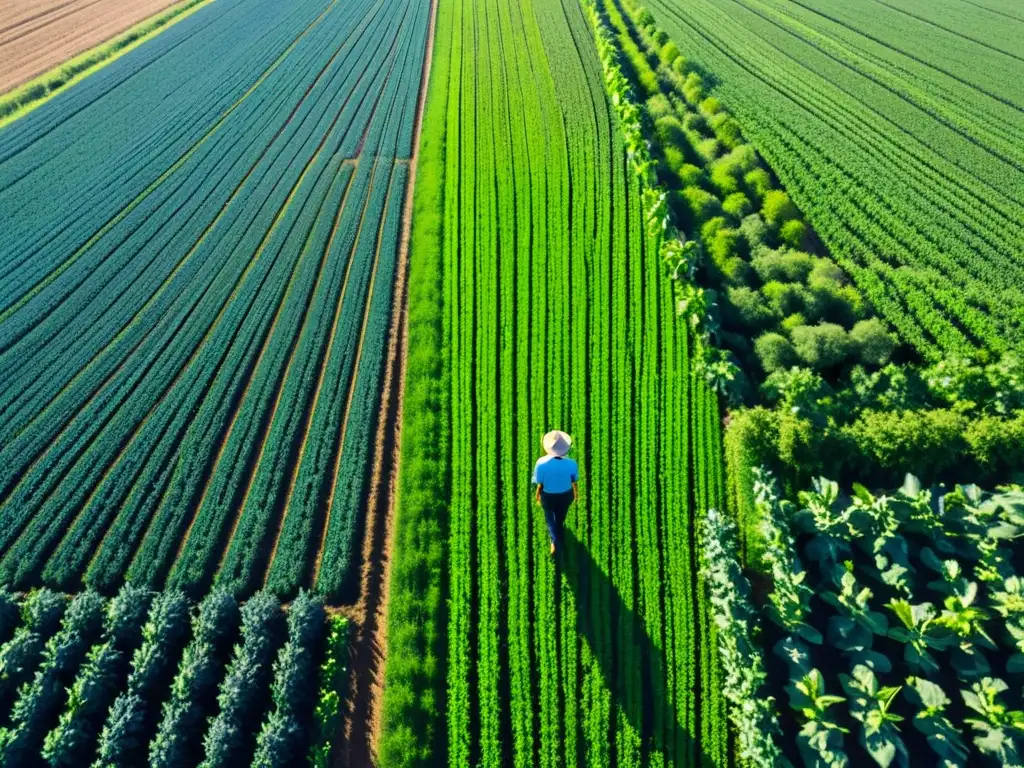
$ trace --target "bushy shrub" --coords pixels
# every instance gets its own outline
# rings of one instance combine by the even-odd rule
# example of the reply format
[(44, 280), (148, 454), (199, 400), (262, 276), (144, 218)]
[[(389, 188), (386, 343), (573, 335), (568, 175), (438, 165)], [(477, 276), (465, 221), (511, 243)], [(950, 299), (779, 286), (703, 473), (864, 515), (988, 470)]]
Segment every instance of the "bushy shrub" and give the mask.
[(655, 128), (655, 136), (657, 141), (663, 150), (672, 147), (682, 151), (688, 146), (688, 144), (683, 126), (676, 117), (670, 114), (657, 118), (654, 124)]
[(855, 351), (860, 361), (865, 365), (880, 366), (884, 365), (889, 361), (896, 344), (896, 340), (888, 331), (883, 321), (878, 318), (870, 318), (856, 323), (850, 332), (850, 336), (855, 345)]
[(688, 63), (686, 57), (679, 55), (672, 61), (671, 68), (675, 73), (681, 76), (686, 76), (687, 68)]
[(731, 149), (728, 156), (743, 169), (745, 174), (758, 168), (759, 164), (757, 153), (753, 146), (749, 144), (740, 144)]
[(659, 47), (663, 46), (667, 43), (669, 39), (667, 33), (659, 29), (652, 36), (654, 43)]
[(714, 138), (708, 138), (698, 142), (694, 148), (698, 156), (706, 163), (712, 163), (719, 155), (721, 146), (718, 140)]
[(814, 326), (802, 326), (793, 330), (792, 339), (795, 350), (802, 361), (815, 370), (821, 370), (842, 364), (850, 354), (852, 344), (848, 333), (839, 325), (832, 323), (821, 323)]
[(802, 312), (794, 312), (783, 319), (780, 325), (782, 329), (788, 333), (792, 333), (793, 330), (808, 323), (806, 315)]
[(791, 315), (803, 309), (803, 290), (800, 284), (775, 281), (770, 281), (762, 286), (760, 290), (766, 301), (776, 314), (783, 316)]
[[(703, 82), (701, 77), (695, 72), (691, 72), (686, 77), (683, 87), (683, 94), (687, 101), (692, 106), (697, 106), (704, 97)], [(659, 45), (664, 44), (657, 41), (657, 36), (655, 36), (655, 42)]]
[(1015, 418), (1009, 419), (994, 415), (987, 415), (971, 420), (968, 425), (964, 436), (972, 456), (983, 468), (1015, 468), (1019, 471), (1024, 465), (1024, 411), (1018, 411)]
[(700, 230), (700, 237), (706, 248), (709, 247), (711, 243), (720, 230), (728, 229), (728, 222), (723, 216), (719, 215), (708, 220), (701, 225)]
[(786, 282), (804, 283), (808, 278), (815, 265), (816, 259), (810, 255), (799, 251), (763, 250), (752, 258), (752, 265), (754, 270), (762, 280), (766, 282), (776, 280)]
[(787, 222), (799, 217), (799, 211), (790, 199), (788, 194), (781, 190), (769, 190), (764, 196), (761, 212), (767, 223), (774, 227), (780, 227)]
[(752, 209), (752, 204), (745, 194), (741, 192), (736, 192), (731, 194), (723, 201), (722, 206), (724, 212), (737, 219), (742, 219), (748, 215)]
[(748, 262), (739, 256), (735, 256), (715, 265), (719, 272), (722, 280), (725, 284), (733, 286), (746, 286), (750, 284), (752, 277), (752, 272)]
[(747, 242), (749, 252), (753, 255), (757, 255), (764, 252), (767, 248), (767, 239), (769, 234), (769, 230), (760, 215), (755, 212), (744, 217), (740, 225), (740, 229), (744, 236)]
[(646, 66), (646, 60), (638, 60), (633, 63), (636, 74), (638, 88), (641, 95), (645, 97), (651, 97), (659, 94), (661, 89), (657, 75), (649, 66)]
[(671, 103), (665, 94), (659, 93), (647, 99), (645, 103), (645, 108), (652, 121), (657, 122), (660, 118), (674, 115), (674, 110)]
[(743, 146), (742, 141), (743, 141), (742, 130), (739, 122), (729, 115), (724, 120), (720, 121), (715, 127), (715, 135), (724, 146), (731, 149)]
[(846, 283), (846, 276), (838, 266), (825, 259), (818, 259), (807, 281), (810, 291), (813, 295), (813, 301), (808, 301), (807, 307), (814, 307), (816, 314), (846, 325), (851, 325), (864, 316), (866, 309), (863, 297), (855, 287)]
[(704, 175), (702, 169), (695, 165), (691, 164), (684, 164), (677, 170), (677, 175), (683, 187), (698, 186), (702, 184), (704, 180)]
[(674, 176), (677, 176), (679, 170), (685, 163), (686, 158), (683, 152), (679, 148), (669, 145), (663, 148), (663, 163), (668, 172)]
[(650, 11), (645, 6), (638, 6), (634, 12), (633, 17), (638, 26), (642, 28), (654, 23), (654, 18)]
[(740, 255), (742, 240), (739, 230), (730, 228), (718, 228), (708, 245), (709, 254), (715, 263), (720, 263), (730, 258)]
[(705, 99), (700, 103), (699, 108), (700, 112), (706, 117), (710, 117), (719, 113), (722, 109), (720, 101), (717, 97), (712, 96)]
[(680, 52), (675, 42), (669, 41), (661, 47), (658, 53), (659, 58), (662, 63), (667, 65), (674, 61), (680, 54)]
[(718, 198), (700, 187), (692, 186), (683, 189), (680, 195), (681, 206), (687, 220), (688, 228), (700, 227), (704, 223), (721, 215), (721, 204)]
[(730, 162), (728, 157), (723, 157), (712, 164), (710, 179), (712, 183), (722, 196), (726, 196), (738, 192), (740, 188), (739, 177), (740, 170), (736, 164)]
[(807, 232), (807, 228), (804, 222), (798, 219), (793, 219), (782, 225), (779, 232), (780, 238), (784, 243), (792, 248), (797, 249), (801, 248), (805, 240)]
[(725, 195), (741, 191), (744, 174), (757, 162), (755, 153), (749, 145), (741, 145), (736, 147), (726, 155), (712, 163), (711, 176), (712, 183)]
[(781, 370), (797, 364), (798, 359), (792, 344), (789, 339), (779, 333), (767, 332), (758, 337), (754, 344), (756, 354), (764, 370), (768, 373)]
[(819, 425), (825, 425), (832, 414), (831, 407), (834, 391), (821, 375), (805, 368), (794, 365), (776, 371), (769, 375), (761, 386), (760, 390), (766, 401), (773, 404), (778, 404), (784, 410), (800, 412), (801, 416), (809, 419)]
[(865, 411), (851, 424), (842, 428), (844, 433), (853, 439), (857, 452), (871, 458), (885, 469), (909, 469), (913, 467), (926, 467), (933, 477), (954, 466), (962, 454), (964, 445), (963, 436), (968, 426), (966, 418), (952, 410), (935, 409), (912, 411)]
[(845, 282), (845, 274), (839, 266), (833, 262), (827, 259), (816, 259), (813, 264), (813, 268), (807, 278), (809, 284), (813, 287), (817, 285), (834, 284), (841, 284)]
[(744, 286), (732, 287), (727, 290), (727, 309), (730, 317), (739, 325), (752, 332), (760, 331), (768, 327), (779, 319), (773, 312), (758, 292)]
[(809, 419), (798, 412), (783, 409), (779, 414), (779, 420), (778, 424), (779, 434), (778, 450), (780, 459), (790, 466), (813, 466), (820, 461), (820, 445), (821, 433), (817, 426)]
[(755, 203), (760, 206), (771, 189), (771, 177), (768, 171), (763, 168), (757, 168), (748, 172), (744, 177), (744, 181), (748, 194)]
[(674, 195), (676, 199), (676, 209), (683, 219), (680, 223), (686, 230), (698, 232), (704, 223), (722, 215), (721, 202), (716, 196), (699, 186), (687, 186)]

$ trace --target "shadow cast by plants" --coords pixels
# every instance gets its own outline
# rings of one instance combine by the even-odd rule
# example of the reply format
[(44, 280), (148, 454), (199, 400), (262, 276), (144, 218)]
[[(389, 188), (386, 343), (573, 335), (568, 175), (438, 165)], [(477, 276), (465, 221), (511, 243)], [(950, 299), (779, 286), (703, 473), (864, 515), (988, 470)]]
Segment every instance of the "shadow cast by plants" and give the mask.
[[(667, 689), (667, 662), (664, 653), (652, 639), (641, 617), (624, 602), (617, 589), (573, 531), (565, 527), (558, 556), (558, 565), (577, 600), (577, 630), (589, 645), (615, 703), (641, 737), (645, 764), (650, 754), (661, 753), (668, 765), (710, 765), (710, 759), (700, 751), (696, 736), (686, 729), (682, 721), (684, 702), (675, 702), (673, 693)], [(609, 733), (613, 765), (616, 759), (614, 733)]]

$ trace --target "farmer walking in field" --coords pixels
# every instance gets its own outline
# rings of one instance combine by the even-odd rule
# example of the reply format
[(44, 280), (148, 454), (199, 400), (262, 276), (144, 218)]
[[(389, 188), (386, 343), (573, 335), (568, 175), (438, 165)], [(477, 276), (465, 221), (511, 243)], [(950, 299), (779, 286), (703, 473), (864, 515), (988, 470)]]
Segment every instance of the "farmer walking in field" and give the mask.
[(533, 481), (536, 485), (536, 503), (543, 508), (550, 539), (550, 554), (554, 555), (558, 547), (563, 525), (569, 508), (578, 497), (578, 467), (576, 461), (566, 457), (571, 444), (571, 437), (563, 431), (555, 430), (544, 435), (542, 443), (546, 455), (538, 459), (534, 467)]

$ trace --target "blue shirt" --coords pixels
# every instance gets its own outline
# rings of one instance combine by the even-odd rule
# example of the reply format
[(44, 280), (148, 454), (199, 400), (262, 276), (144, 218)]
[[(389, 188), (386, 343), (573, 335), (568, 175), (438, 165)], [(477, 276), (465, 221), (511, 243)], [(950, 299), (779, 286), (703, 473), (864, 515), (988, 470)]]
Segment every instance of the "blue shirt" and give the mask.
[(533, 482), (540, 485), (544, 493), (561, 493), (571, 490), (572, 483), (577, 481), (578, 469), (577, 463), (574, 459), (545, 456), (536, 461), (533, 476)]

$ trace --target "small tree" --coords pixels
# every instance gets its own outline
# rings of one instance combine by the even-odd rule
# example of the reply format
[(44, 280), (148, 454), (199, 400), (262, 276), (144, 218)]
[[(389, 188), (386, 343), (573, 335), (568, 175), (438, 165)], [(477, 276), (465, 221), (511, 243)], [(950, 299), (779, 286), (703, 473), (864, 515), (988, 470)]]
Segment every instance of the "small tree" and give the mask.
[(792, 334), (793, 345), (799, 357), (808, 365), (817, 371), (842, 364), (847, 358), (851, 350), (851, 343), (849, 335), (841, 326), (831, 323), (821, 323), (816, 326), (805, 326), (795, 329)]
[(856, 323), (850, 332), (850, 337), (855, 347), (855, 351), (860, 361), (865, 365), (882, 366), (888, 362), (895, 348), (896, 340), (887, 330), (883, 321), (878, 318), (870, 318)]
[(788, 194), (781, 190), (771, 190), (765, 194), (761, 212), (767, 222), (774, 227), (781, 227), (788, 221), (799, 218), (799, 211), (790, 199)]
[(797, 356), (791, 342), (783, 335), (772, 332), (761, 334), (755, 342), (755, 352), (765, 371), (770, 373), (788, 368), (797, 363)]
[(757, 168), (748, 172), (744, 177), (744, 182), (751, 198), (757, 204), (762, 204), (771, 189), (771, 177), (767, 170), (763, 168)]
[(798, 219), (792, 219), (783, 224), (780, 228), (780, 237), (782, 241), (794, 249), (798, 249), (802, 247), (807, 233), (807, 228), (805, 223)]

